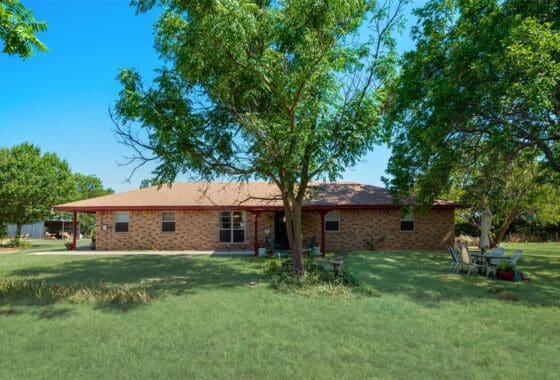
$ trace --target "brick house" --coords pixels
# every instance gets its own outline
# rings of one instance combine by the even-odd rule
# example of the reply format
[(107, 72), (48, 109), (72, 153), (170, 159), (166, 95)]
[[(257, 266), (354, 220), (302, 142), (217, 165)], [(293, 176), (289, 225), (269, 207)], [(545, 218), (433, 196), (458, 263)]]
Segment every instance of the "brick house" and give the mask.
[[(287, 248), (288, 244), (282, 205), (277, 186), (262, 182), (238, 183), (176, 183), (171, 186), (152, 187), (55, 206), (55, 211), (72, 211), (76, 220), (77, 212), (96, 213), (96, 242), (98, 250), (245, 250), (254, 249), (255, 255), (267, 240), (272, 240), (277, 248)], [(436, 201), (428, 211), (418, 215), (403, 214), (401, 205), (393, 203), (393, 199), (387, 190), (379, 187), (354, 183), (314, 183), (304, 204), (302, 218), (303, 244), (313, 238), (320, 243), (321, 251), (330, 250), (404, 249), (429, 249), (445, 247), (454, 237), (454, 212), (458, 205), (447, 201)]]

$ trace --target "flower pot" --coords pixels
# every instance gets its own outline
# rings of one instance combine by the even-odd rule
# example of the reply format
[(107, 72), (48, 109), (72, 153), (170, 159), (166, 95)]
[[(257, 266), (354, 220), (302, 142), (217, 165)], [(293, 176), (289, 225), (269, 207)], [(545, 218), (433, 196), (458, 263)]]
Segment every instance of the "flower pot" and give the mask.
[(497, 269), (496, 272), (496, 278), (508, 281), (513, 281), (515, 275), (515, 271), (511, 270)]
[(259, 257), (267, 256), (267, 248), (260, 248), (259, 247), (258, 252)]
[(316, 246), (312, 248), (312, 255), (315, 256), (319, 256), (321, 255), (320, 248), (321, 247)]

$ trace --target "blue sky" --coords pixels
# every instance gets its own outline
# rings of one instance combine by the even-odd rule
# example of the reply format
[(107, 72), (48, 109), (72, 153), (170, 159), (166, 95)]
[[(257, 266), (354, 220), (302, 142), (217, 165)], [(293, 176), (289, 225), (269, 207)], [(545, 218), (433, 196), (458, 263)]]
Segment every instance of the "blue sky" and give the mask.
[[(152, 24), (157, 17), (157, 12), (153, 11), (147, 14), (136, 15), (126, 0), (23, 0), (24, 5), (32, 9), (37, 19), (48, 21), (48, 31), (39, 36), (48, 45), (49, 51), (24, 61), (19, 58), (0, 53), (0, 146), (7, 147), (27, 141), (36, 144), (44, 151), (54, 152), (68, 161), (73, 171), (100, 176), (106, 186), (122, 191), (138, 188), (141, 180), (150, 176), (148, 169), (138, 171), (129, 183), (124, 181), (133, 168), (117, 164), (127, 153), (127, 149), (116, 141), (108, 114), (108, 108), (117, 98), (119, 87), (115, 79), (119, 68), (134, 67), (146, 78), (150, 77), (152, 70), (161, 65), (153, 49)], [(344, 180), (380, 185), (390, 152), (386, 147), (376, 147), (355, 167), (344, 172)], [(413, 47), (407, 32), (398, 38), (400, 50), (407, 50)], [(415, 20), (407, 16), (409, 25)]]

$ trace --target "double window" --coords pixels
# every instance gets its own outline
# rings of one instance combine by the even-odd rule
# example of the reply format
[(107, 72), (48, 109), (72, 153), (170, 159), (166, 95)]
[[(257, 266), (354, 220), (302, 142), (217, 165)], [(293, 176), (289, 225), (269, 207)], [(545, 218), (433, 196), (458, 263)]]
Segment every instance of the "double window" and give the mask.
[(340, 223), (340, 215), (338, 211), (330, 211), (332, 212), (328, 212), (325, 216), (325, 231), (339, 231)]
[(225, 211), (220, 213), (220, 222), (219, 238), (220, 243), (241, 243), (245, 242), (245, 226), (244, 211)]
[(115, 212), (114, 217), (114, 231), (117, 232), (128, 232), (129, 230), (129, 213), (127, 212)]
[(414, 216), (412, 212), (409, 212), (403, 216), (401, 216), (400, 226), (400, 230), (406, 232), (414, 231), (415, 226), (414, 225), (415, 221), (414, 220)]
[(162, 232), (175, 232), (176, 223), (175, 220), (175, 212), (162, 212), (161, 217), (162, 215), (162, 223), (161, 228)]

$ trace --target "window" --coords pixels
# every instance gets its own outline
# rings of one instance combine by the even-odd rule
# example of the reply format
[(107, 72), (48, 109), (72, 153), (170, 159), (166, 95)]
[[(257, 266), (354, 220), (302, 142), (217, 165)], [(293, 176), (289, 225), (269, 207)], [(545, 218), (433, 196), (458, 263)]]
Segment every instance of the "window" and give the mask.
[(162, 212), (162, 232), (175, 232), (175, 212)]
[(414, 216), (411, 211), (405, 215), (401, 217), (400, 226), (401, 231), (414, 231)]
[(337, 211), (331, 211), (325, 215), (325, 231), (339, 231), (340, 217), (339, 212)]
[(114, 219), (115, 220), (114, 229), (115, 232), (128, 232), (129, 230), (129, 213), (127, 212), (115, 212)]
[(241, 243), (245, 242), (245, 228), (244, 215), (243, 211), (227, 211), (220, 213), (220, 222), (219, 241), (223, 243)]

